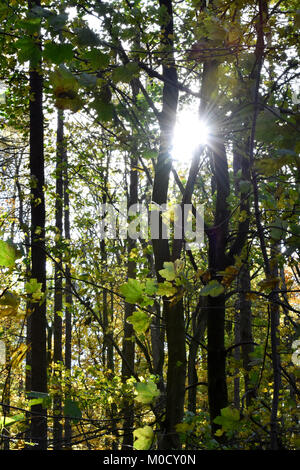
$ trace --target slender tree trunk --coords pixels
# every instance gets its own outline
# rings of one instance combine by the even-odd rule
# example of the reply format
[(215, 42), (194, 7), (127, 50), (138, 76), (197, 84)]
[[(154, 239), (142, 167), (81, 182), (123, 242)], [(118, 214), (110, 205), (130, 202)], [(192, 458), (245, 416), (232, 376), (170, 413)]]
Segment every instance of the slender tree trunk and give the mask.
[(196, 363), (197, 355), (199, 347), (199, 343), (203, 338), (207, 325), (206, 299), (202, 296), (199, 300), (198, 308), (196, 310), (193, 315), (193, 337), (189, 346), (188, 367), (188, 410), (196, 414), (197, 408), (196, 404), (197, 388), (198, 377), (197, 372)]
[[(165, 393), (166, 393), (163, 373), (165, 356), (164, 352), (165, 334), (165, 329), (162, 324), (160, 316), (161, 314), (160, 303), (157, 301), (155, 301), (153, 308), (154, 313), (150, 328), (151, 330), (151, 342), (152, 352), (153, 370), (155, 375), (159, 377), (157, 385), (161, 395), (157, 398), (155, 409), (156, 416), (159, 422), (161, 421), (161, 417), (165, 406)], [(151, 264), (153, 263), (152, 256), (151, 257)]]
[[(122, 362), (122, 379), (124, 382), (131, 377), (134, 370), (135, 346), (133, 326), (127, 322), (127, 318), (132, 315), (135, 309), (134, 305), (125, 302), (124, 334), (123, 347), (122, 353), (124, 358)], [(124, 436), (122, 444), (122, 450), (128, 450), (132, 448), (133, 444), (134, 407), (134, 404), (126, 400), (124, 401)], [(130, 163), (130, 183), (129, 188), (128, 209), (134, 204), (137, 204), (138, 200), (138, 174), (136, 169), (137, 163), (136, 149)], [(130, 253), (136, 246), (136, 242), (133, 238), (128, 238), (128, 256), (127, 277), (133, 279), (136, 277), (136, 263), (130, 257)]]
[[(60, 261), (55, 263), (54, 288), (54, 323), (53, 327), (54, 343), (54, 352), (53, 356), (54, 376), (56, 383), (56, 388), (57, 392), (54, 398), (54, 408), (53, 406), (54, 415), (62, 415), (62, 400), (61, 377), (62, 353), (62, 311), (63, 305), (62, 282), (62, 263)], [(55, 214), (56, 237), (58, 237), (55, 248), (55, 257), (60, 260), (62, 255), (61, 251), (61, 247), (63, 231), (63, 164), (64, 142), (64, 132), (63, 111), (59, 110), (57, 117), (57, 145), (56, 168), (56, 191)], [(54, 450), (60, 450), (62, 446), (62, 426), (60, 418), (54, 418), (53, 427)], [(56, 365), (59, 368), (56, 370)]]
[[(30, 67), (29, 80), (30, 102), (29, 106), (30, 114), (30, 166), (31, 188), (31, 277), (41, 284), (41, 290), (44, 294), (46, 288), (46, 263), (45, 240), (45, 210), (44, 187), (44, 155), (43, 102), (43, 78), (38, 69), (41, 65), (40, 63), (36, 68), (31, 63)], [(31, 314), (31, 349), (32, 353), (31, 374), (31, 390), (36, 392), (47, 393), (47, 368), (46, 345), (46, 298), (39, 302), (32, 302), (30, 306)], [(35, 414), (31, 420), (31, 441), (37, 445), (33, 449), (45, 450), (47, 446), (47, 423), (46, 412), (42, 405), (34, 405), (31, 410)], [(40, 0), (29, 1), (29, 9), (35, 6), (40, 6)]]
[[(186, 365), (184, 311), (182, 299), (175, 304), (171, 304), (169, 300), (164, 300), (164, 311), (163, 315), (166, 327), (166, 336), (168, 348), (168, 361), (166, 395), (166, 411), (163, 434), (159, 444), (160, 449), (178, 449), (182, 446), (175, 426), (182, 421), (184, 408), (185, 383)], [(152, 197), (152, 201), (160, 207), (167, 202), (169, 179), (172, 164), (170, 155), (178, 101), (177, 72), (175, 65), (173, 51), (173, 36), (174, 32), (172, 0), (159, 0), (160, 7), (165, 7), (167, 14), (161, 25), (162, 41), (166, 54), (166, 61), (163, 65), (163, 75), (165, 79), (163, 90), (163, 104), (160, 122), (160, 148), (155, 173)], [(152, 240), (157, 278), (159, 282), (164, 282), (159, 273), (163, 266), (164, 262), (171, 260), (168, 240), (162, 238), (161, 232), (160, 237)], [(160, 228), (163, 226), (160, 212)]]
[[(108, 336), (107, 355), (107, 366), (110, 371), (111, 369), (112, 375), (114, 372), (115, 367), (114, 362), (114, 356), (113, 337), (113, 333), (111, 328), (110, 330), (107, 336)], [(110, 302), (110, 310), (111, 312), (109, 322), (110, 325), (113, 325), (114, 311), (114, 298), (113, 293), (111, 293)], [(113, 290), (113, 286), (111, 286), (111, 290)]]
[[(240, 312), (238, 306), (235, 307), (234, 324), (234, 340), (235, 344), (239, 344), (241, 342), (240, 327)], [(235, 408), (239, 410), (240, 408), (240, 377), (238, 376), (234, 378), (234, 404)], [(236, 347), (234, 350), (234, 357), (235, 361), (239, 361), (240, 359), (241, 354), (240, 347)], [(238, 374), (239, 370), (237, 367), (235, 370), (235, 374)]]
[[(71, 280), (70, 263), (68, 262), (65, 266), (65, 287), (66, 291), (65, 298), (65, 365), (67, 378), (66, 383), (65, 399), (70, 398), (71, 386), (72, 355), (72, 311), (73, 299), (71, 287)], [(64, 232), (65, 242), (70, 243), (71, 239), (70, 228), (70, 211), (69, 207), (70, 203), (69, 196), (68, 160), (66, 142), (64, 139), (63, 162), (63, 177), (64, 221)], [(72, 445), (72, 431), (70, 419), (66, 418), (64, 422), (64, 447), (70, 449)]]
[(254, 349), (253, 341), (252, 326), (252, 318), (251, 301), (247, 297), (247, 292), (251, 291), (250, 275), (248, 263), (245, 263), (241, 269), (239, 276), (239, 284), (241, 291), (239, 294), (239, 302), (240, 334), (240, 338), (242, 354), (243, 367), (245, 371), (244, 379), (245, 383), (245, 388), (246, 406), (249, 407), (253, 398), (255, 397), (255, 392), (251, 386), (249, 379), (249, 373), (251, 369), (250, 363), (251, 359), (250, 355)]
[[(2, 395), (2, 401), (5, 406), (3, 406), (2, 411), (3, 418), (10, 414), (10, 404), (11, 382), (11, 347), (10, 340), (11, 339), (7, 338), (5, 344), (5, 368), (7, 374)], [(8, 428), (4, 427), (1, 434), (1, 447), (5, 450), (10, 450), (10, 438), (9, 440), (10, 433)]]
[[(226, 357), (224, 340), (225, 332), (225, 296), (222, 294), (217, 297), (208, 296), (207, 330), (208, 344), (208, 354), (207, 358), (208, 366), (208, 394), (212, 434), (220, 427), (214, 423), (214, 419), (221, 414), (221, 409), (227, 406), (228, 400), (226, 378)], [(212, 140), (213, 161), (214, 173), (216, 185), (216, 201), (214, 226), (209, 233), (209, 268), (211, 275), (211, 279), (220, 281), (219, 272), (224, 270), (228, 265), (228, 261), (226, 257), (226, 249), (228, 230), (228, 221), (229, 215), (227, 198), (229, 195), (229, 181), (227, 159), (225, 147), (219, 136)]]
[[(247, 293), (249, 293), (251, 288), (249, 264), (247, 259), (245, 259), (238, 276), (237, 285), (239, 293), (238, 296), (238, 307), (239, 335), (239, 339), (236, 343), (242, 342), (241, 349), (242, 353), (243, 367), (246, 372), (244, 376), (245, 388), (245, 395), (246, 407), (250, 406), (251, 400), (255, 395), (255, 391), (250, 386), (249, 377), (250, 365), (250, 353), (253, 352), (254, 347), (252, 343), (253, 341), (252, 328), (252, 318), (251, 301), (247, 297)], [(250, 181), (251, 177), (250, 176), (249, 159), (245, 157), (249, 149), (249, 141), (247, 141), (245, 152), (241, 152), (236, 142), (234, 143), (233, 154), (234, 159), (233, 164), (234, 173), (236, 178), (235, 185), (236, 195), (239, 191), (239, 184), (240, 180)], [(241, 198), (240, 211), (244, 211), (249, 215), (250, 211), (249, 202), (249, 197), (246, 193), (241, 193)], [(238, 171), (241, 171), (241, 178), (237, 177)], [(236, 352), (240, 350), (240, 348), (236, 348)], [(242, 143), (242, 149), (244, 146)]]
[[(107, 367), (111, 372), (111, 376), (113, 379), (115, 368), (114, 356), (113, 337), (113, 332), (111, 328), (108, 334), (107, 332), (108, 343), (107, 348)], [(110, 407), (110, 418), (112, 419), (111, 426), (111, 431), (112, 435), (117, 437), (118, 433), (115, 419), (118, 412), (116, 403), (112, 403)], [(111, 313), (110, 317), (109, 322), (111, 326), (113, 325), (114, 309), (114, 296), (111, 291), (110, 301), (110, 309)], [(117, 442), (114, 440), (112, 443), (112, 450), (117, 450), (118, 448)], [(111, 284), (111, 290), (113, 292), (113, 287)]]
[[(281, 446), (281, 442), (278, 431), (278, 416), (279, 396), (281, 384), (281, 371), (280, 369), (281, 365), (280, 356), (278, 349), (280, 343), (279, 338), (279, 333), (278, 329), (280, 320), (280, 308), (278, 302), (278, 294), (276, 291), (279, 286), (279, 282), (271, 295), (270, 309), (271, 327), (270, 331), (272, 356), (273, 374), (274, 385), (273, 386), (273, 392), (271, 414), (271, 450), (279, 450)], [(271, 247), (270, 275), (273, 279), (278, 278), (279, 274), (277, 257), (279, 249), (277, 244), (273, 243)]]

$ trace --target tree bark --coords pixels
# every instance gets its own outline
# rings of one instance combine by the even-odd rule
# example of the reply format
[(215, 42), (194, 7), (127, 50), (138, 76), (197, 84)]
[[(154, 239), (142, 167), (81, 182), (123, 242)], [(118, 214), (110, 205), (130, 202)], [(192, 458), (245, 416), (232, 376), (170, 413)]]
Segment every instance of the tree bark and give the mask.
[[(29, 107), (30, 113), (30, 166), (31, 188), (31, 277), (41, 284), (41, 290), (44, 294), (46, 288), (46, 263), (45, 240), (45, 210), (44, 187), (44, 160), (43, 97), (43, 78), (38, 69), (41, 64), (35, 68), (31, 63), (29, 75), (30, 101)], [(31, 316), (31, 391), (47, 393), (47, 368), (46, 345), (46, 302), (45, 298), (40, 302), (35, 302), (30, 304)], [(37, 445), (33, 449), (45, 450), (47, 446), (47, 423), (46, 412), (42, 405), (34, 405), (31, 410), (37, 415), (31, 418), (31, 441)], [(29, 1), (29, 9), (35, 6), (40, 6), (40, 1)]]
[[(134, 370), (135, 351), (134, 330), (132, 325), (127, 322), (127, 318), (132, 315), (135, 309), (134, 305), (125, 302), (124, 332), (123, 347), (122, 354), (124, 359), (122, 362), (122, 379), (124, 382), (131, 377)], [(122, 450), (130, 450), (133, 446), (134, 407), (134, 403), (124, 400), (124, 435), (122, 445)], [(129, 188), (128, 209), (134, 204), (137, 204), (138, 200), (138, 174), (136, 169), (137, 163), (136, 149), (130, 163), (130, 183)], [(136, 241), (129, 237), (128, 240), (128, 258), (127, 275), (128, 279), (136, 279), (136, 262), (130, 259), (130, 253), (136, 246)]]
[(197, 373), (196, 364), (197, 355), (199, 347), (199, 343), (203, 338), (207, 325), (206, 301), (204, 297), (200, 297), (197, 308), (193, 315), (194, 318), (192, 319), (193, 325), (193, 336), (189, 347), (188, 366), (188, 410), (195, 414), (197, 410), (196, 402), (198, 377)]
[[(65, 268), (65, 287), (66, 291), (65, 298), (65, 352), (64, 350), (65, 358), (65, 366), (67, 374), (65, 398), (66, 399), (70, 398), (71, 384), (72, 356), (72, 311), (73, 299), (71, 283), (70, 263), (67, 261)], [(64, 139), (63, 162), (63, 190), (64, 222), (64, 237), (66, 243), (70, 243), (71, 239), (70, 226), (70, 205), (69, 194), (68, 161), (68, 156), (66, 142)], [(64, 422), (64, 448), (71, 448), (72, 444), (72, 428), (70, 419), (66, 418)]]
[[(159, 443), (160, 449), (181, 449), (181, 444), (175, 425), (182, 421), (184, 408), (185, 381), (186, 369), (185, 338), (184, 312), (182, 300), (174, 304), (164, 299), (163, 316), (166, 327), (166, 335), (168, 350), (168, 360), (166, 394), (166, 410), (163, 433)], [(166, 55), (163, 65), (163, 75), (165, 79), (163, 89), (163, 103), (160, 121), (160, 148), (155, 173), (152, 196), (152, 201), (159, 206), (167, 202), (169, 179), (172, 163), (170, 154), (178, 101), (178, 82), (173, 51), (174, 44), (173, 37), (174, 32), (173, 23), (173, 13), (172, 0), (159, 0), (160, 7), (165, 7), (166, 19), (161, 23), (162, 42)], [(160, 232), (160, 238), (152, 240), (154, 254), (156, 275), (159, 282), (164, 282), (159, 273), (163, 266), (164, 262), (171, 260), (168, 240), (164, 239)], [(161, 211), (160, 213), (160, 229), (162, 226)]]
[[(54, 323), (53, 327), (54, 345), (53, 363), (54, 367), (54, 375), (57, 392), (54, 398), (54, 407), (53, 405), (54, 415), (62, 415), (62, 403), (61, 372), (60, 367), (62, 364), (62, 312), (63, 305), (62, 282), (62, 268), (61, 255), (62, 257), (61, 247), (63, 232), (63, 165), (64, 143), (64, 130), (63, 111), (59, 110), (57, 116), (57, 144), (56, 167), (56, 190), (55, 213), (55, 223), (57, 240), (55, 248), (55, 257), (61, 261), (55, 263), (54, 286)], [(59, 451), (62, 447), (62, 426), (60, 418), (53, 418), (53, 429), (54, 449)], [(56, 370), (56, 364), (59, 368)]]

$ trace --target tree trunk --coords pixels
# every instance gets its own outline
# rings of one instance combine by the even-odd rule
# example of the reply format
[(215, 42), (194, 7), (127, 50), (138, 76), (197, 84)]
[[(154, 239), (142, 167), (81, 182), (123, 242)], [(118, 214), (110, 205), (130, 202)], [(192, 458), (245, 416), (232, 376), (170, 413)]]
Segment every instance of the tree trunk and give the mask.
[[(133, 326), (127, 322), (127, 318), (132, 315), (135, 309), (134, 305), (125, 302), (124, 334), (122, 355), (124, 359), (122, 362), (122, 377), (123, 383), (132, 376), (134, 369), (135, 350), (134, 331)], [(122, 450), (130, 450), (133, 446), (133, 436), (134, 414), (134, 403), (124, 400), (124, 435), (122, 445)], [(137, 163), (136, 149), (135, 148), (130, 164), (130, 180), (128, 204), (128, 208), (138, 202), (138, 174), (136, 169)], [(128, 256), (127, 277), (132, 279), (136, 278), (136, 262), (130, 259), (130, 253), (136, 246), (136, 242), (133, 238), (128, 238)]]
[[(168, 349), (168, 361), (166, 395), (166, 412), (162, 437), (159, 443), (160, 449), (181, 449), (181, 444), (175, 426), (182, 421), (184, 408), (185, 381), (186, 367), (185, 342), (185, 332), (183, 302), (181, 300), (175, 304), (171, 304), (169, 300), (164, 300), (164, 309), (163, 316), (166, 327), (166, 334)], [(167, 14), (161, 25), (162, 41), (168, 63), (163, 63), (163, 75), (165, 79), (163, 90), (163, 103), (160, 122), (160, 148), (155, 173), (152, 197), (152, 201), (160, 206), (167, 202), (169, 179), (172, 164), (171, 157), (172, 136), (175, 124), (178, 99), (178, 83), (173, 51), (174, 46), (173, 41), (173, 15), (172, 0), (159, 0), (160, 7), (165, 7)], [(163, 239), (160, 231), (160, 238), (152, 240), (154, 254), (156, 275), (159, 282), (164, 282), (159, 273), (165, 261), (170, 261), (169, 240)], [(161, 211), (160, 213), (160, 229), (162, 226)]]
[[(31, 188), (31, 277), (41, 284), (41, 290), (44, 294), (46, 287), (46, 263), (45, 240), (45, 211), (44, 188), (44, 155), (43, 102), (43, 78), (38, 69), (41, 65), (40, 63), (36, 68), (31, 63), (29, 77), (30, 109), (30, 166)], [(31, 390), (36, 392), (47, 393), (47, 368), (46, 345), (46, 298), (39, 302), (32, 302), (30, 306), (31, 314), (31, 349), (32, 353), (31, 374)], [(31, 420), (31, 441), (37, 445), (33, 449), (45, 450), (47, 446), (47, 423), (46, 412), (42, 405), (35, 405), (30, 409), (34, 414)], [(29, 9), (35, 6), (40, 6), (40, 0), (29, 1)]]
[(198, 377), (197, 373), (196, 364), (197, 355), (199, 347), (199, 343), (203, 338), (207, 325), (206, 299), (202, 296), (199, 300), (199, 303), (196, 310), (193, 315), (193, 336), (191, 340), (189, 348), (188, 365), (188, 410), (196, 414), (197, 408), (196, 404), (197, 388)]
[(251, 361), (250, 355), (254, 349), (253, 341), (252, 328), (252, 319), (251, 300), (247, 300), (247, 292), (250, 292), (251, 288), (249, 267), (246, 262), (241, 269), (239, 276), (239, 284), (241, 291), (239, 294), (239, 301), (240, 333), (240, 337), (243, 365), (244, 370), (246, 371), (244, 376), (245, 388), (246, 406), (249, 407), (253, 398), (255, 397), (255, 392), (251, 386), (249, 380), (249, 374), (251, 367), (249, 364)]
[[(54, 323), (53, 327), (54, 343), (54, 348), (53, 361), (55, 382), (57, 393), (55, 394), (53, 407), (54, 415), (58, 414), (58, 418), (54, 418), (53, 427), (53, 434), (54, 444), (53, 446), (55, 450), (60, 450), (62, 446), (62, 425), (59, 417), (62, 413), (62, 397), (61, 380), (62, 350), (62, 309), (63, 305), (62, 284), (62, 263), (60, 261), (55, 263), (54, 296)], [(64, 142), (64, 130), (63, 111), (59, 110), (57, 117), (57, 145), (56, 168), (56, 191), (55, 214), (55, 223), (57, 240), (55, 248), (55, 258), (60, 260), (62, 255), (61, 248), (63, 229), (63, 164)], [(54, 367), (58, 364), (58, 370)]]
[[(65, 298), (65, 366), (67, 374), (65, 398), (66, 399), (70, 398), (71, 384), (72, 356), (72, 311), (73, 299), (71, 287), (71, 278), (70, 265), (68, 261), (65, 267), (65, 287), (66, 291)], [(70, 243), (71, 239), (70, 228), (69, 189), (68, 166), (68, 157), (66, 143), (64, 139), (63, 162), (63, 195), (64, 203), (63, 201), (64, 209), (64, 232), (65, 242)], [(72, 445), (72, 431), (70, 419), (66, 418), (64, 422), (64, 447), (70, 449)]]
[[(221, 414), (221, 409), (227, 406), (228, 400), (226, 378), (226, 357), (224, 340), (225, 332), (225, 296), (222, 294), (217, 297), (208, 296), (207, 325), (208, 351), (207, 361), (208, 363), (208, 396), (212, 434), (220, 427), (214, 423), (214, 419)], [(212, 280), (216, 280), (220, 281), (221, 277), (218, 273), (226, 268), (228, 264), (226, 253), (226, 249), (228, 230), (228, 221), (229, 215), (227, 199), (229, 195), (229, 181), (227, 159), (225, 147), (220, 137), (216, 136), (212, 141), (211, 146), (213, 153), (213, 164), (216, 189), (216, 201), (214, 227), (209, 230), (209, 268)]]

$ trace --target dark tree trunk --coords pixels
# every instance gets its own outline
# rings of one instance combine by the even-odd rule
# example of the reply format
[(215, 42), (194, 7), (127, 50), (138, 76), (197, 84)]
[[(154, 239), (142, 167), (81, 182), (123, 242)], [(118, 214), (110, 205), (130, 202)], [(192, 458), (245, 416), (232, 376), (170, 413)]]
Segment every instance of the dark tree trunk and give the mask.
[[(54, 346), (53, 363), (54, 361), (54, 377), (56, 381), (57, 392), (54, 398), (54, 415), (62, 415), (62, 400), (61, 377), (60, 365), (62, 365), (62, 311), (63, 305), (62, 282), (62, 263), (59, 261), (55, 263), (54, 296), (54, 322), (53, 326)], [(63, 230), (63, 165), (64, 143), (64, 130), (63, 111), (59, 110), (57, 117), (57, 145), (56, 168), (56, 191), (55, 214), (55, 223), (57, 240), (55, 248), (55, 255), (56, 259), (61, 259), (62, 254), (61, 249)], [(54, 418), (53, 427), (54, 450), (60, 450), (62, 446), (62, 426), (60, 418)], [(58, 365), (58, 370), (55, 370), (55, 365)]]
[[(67, 373), (66, 388), (65, 397), (66, 399), (70, 398), (72, 361), (72, 310), (73, 300), (71, 284), (70, 264), (68, 262), (65, 267), (65, 291), (66, 289), (65, 298), (65, 366)], [(70, 203), (69, 196), (68, 160), (66, 142), (64, 139), (63, 160), (63, 195), (64, 217), (64, 233), (65, 241), (69, 243), (71, 241), (70, 226), (70, 211), (69, 207)], [(64, 424), (64, 444), (65, 448), (71, 448), (72, 442), (72, 431), (70, 419), (65, 419)]]
[(193, 315), (192, 321), (193, 325), (193, 336), (191, 340), (189, 348), (188, 365), (188, 410), (196, 414), (197, 407), (196, 404), (197, 388), (198, 378), (196, 366), (197, 355), (199, 347), (199, 343), (203, 338), (207, 325), (206, 299), (203, 296), (199, 301), (197, 308)]
[(245, 388), (246, 406), (249, 407), (253, 398), (255, 397), (255, 392), (249, 381), (249, 373), (251, 368), (250, 364), (251, 360), (250, 354), (254, 349), (253, 341), (252, 328), (252, 319), (251, 300), (247, 299), (247, 294), (251, 289), (249, 268), (248, 264), (244, 264), (239, 275), (239, 283), (241, 291), (239, 294), (240, 328), (240, 341), (242, 344), (241, 348), (242, 352), (243, 367), (246, 372), (244, 376)]
[[(39, 72), (31, 64), (30, 69), (30, 79), (29, 83), (30, 89), (30, 165), (31, 187), (31, 278), (37, 280), (41, 285), (42, 292), (46, 291), (46, 263), (45, 240), (45, 211), (44, 188), (44, 151), (43, 110), (43, 78)], [(31, 390), (37, 392), (47, 393), (47, 368), (46, 345), (46, 302), (44, 298), (41, 302), (31, 303), (30, 308), (31, 312)], [(38, 449), (42, 450), (47, 448), (47, 421), (45, 409), (40, 405), (34, 405), (31, 410), (36, 414), (31, 420), (31, 441), (37, 445), (32, 449)], [(29, 1), (29, 8), (36, 6), (40, 6), (40, 1)]]
[[(159, 443), (160, 449), (178, 449), (182, 446), (175, 426), (182, 421), (184, 408), (185, 381), (186, 369), (185, 338), (185, 332), (183, 302), (181, 300), (173, 305), (169, 300), (165, 300), (163, 316), (166, 327), (166, 336), (168, 348), (168, 361), (166, 395), (166, 412), (162, 437)], [(160, 122), (160, 149), (156, 166), (153, 188), (152, 201), (160, 206), (167, 202), (169, 179), (172, 164), (170, 155), (178, 101), (178, 88), (177, 71), (175, 65), (173, 51), (173, 15), (172, 0), (160, 0), (159, 5), (165, 7), (167, 14), (161, 25), (162, 41), (168, 63), (163, 64), (163, 75), (165, 79), (163, 90), (163, 104)], [(158, 273), (163, 267), (164, 262), (171, 260), (168, 240), (162, 238), (160, 233), (160, 238), (152, 240), (157, 278), (160, 283), (164, 281)], [(162, 226), (161, 213), (160, 215), (160, 226)]]
[(208, 296), (208, 311), (207, 324), (208, 346), (208, 354), (207, 358), (208, 368), (208, 395), (210, 416), (212, 429), (213, 435), (219, 426), (214, 423), (214, 419), (221, 414), (221, 409), (226, 407), (228, 404), (226, 374), (226, 358), (224, 342), (225, 310), (225, 299), (223, 294), (215, 298)]
[[(134, 305), (125, 302), (124, 333), (124, 335), (122, 355), (124, 359), (122, 362), (122, 379), (124, 382), (131, 377), (134, 371), (135, 348), (134, 333), (133, 326), (127, 322), (127, 318), (132, 315), (135, 309)], [(124, 436), (122, 444), (122, 450), (130, 450), (133, 445), (134, 408), (134, 404), (125, 399), (124, 404)], [(130, 163), (130, 180), (128, 204), (128, 208), (134, 204), (137, 204), (138, 198), (138, 174), (136, 169), (137, 163), (136, 148)], [(136, 247), (136, 242), (133, 238), (128, 238), (128, 258), (127, 275), (128, 279), (136, 277), (136, 262), (130, 259), (130, 252)]]
[[(208, 351), (208, 394), (211, 424), (213, 435), (219, 426), (214, 423), (214, 419), (221, 413), (221, 409), (227, 406), (228, 402), (226, 378), (226, 357), (224, 341), (225, 331), (225, 296), (222, 294), (217, 297), (208, 296), (207, 323)], [(220, 281), (221, 277), (218, 273), (226, 268), (228, 264), (226, 253), (226, 249), (228, 230), (228, 221), (229, 215), (227, 198), (229, 195), (229, 181), (226, 151), (223, 143), (220, 143), (221, 137), (216, 136), (212, 141), (213, 161), (215, 182), (216, 186), (216, 201), (214, 226), (209, 233), (209, 267), (211, 278)]]

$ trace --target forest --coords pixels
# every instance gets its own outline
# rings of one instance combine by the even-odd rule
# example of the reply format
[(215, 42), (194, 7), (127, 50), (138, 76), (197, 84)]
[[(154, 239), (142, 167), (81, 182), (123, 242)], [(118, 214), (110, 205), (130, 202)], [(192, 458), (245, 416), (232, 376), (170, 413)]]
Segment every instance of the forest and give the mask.
[(201, 451), (294, 451), (299, 449), (300, 281), (300, 139), (299, 3), (295, 0), (0, 0), (0, 450), (81, 451)]

